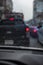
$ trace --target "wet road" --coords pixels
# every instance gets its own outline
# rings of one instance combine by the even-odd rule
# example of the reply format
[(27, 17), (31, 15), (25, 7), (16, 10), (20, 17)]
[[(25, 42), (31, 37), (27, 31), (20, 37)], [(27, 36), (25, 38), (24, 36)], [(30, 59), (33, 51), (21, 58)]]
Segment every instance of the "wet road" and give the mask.
[(43, 48), (43, 46), (39, 43), (38, 43), (37, 39), (30, 37), (30, 47), (42, 48)]

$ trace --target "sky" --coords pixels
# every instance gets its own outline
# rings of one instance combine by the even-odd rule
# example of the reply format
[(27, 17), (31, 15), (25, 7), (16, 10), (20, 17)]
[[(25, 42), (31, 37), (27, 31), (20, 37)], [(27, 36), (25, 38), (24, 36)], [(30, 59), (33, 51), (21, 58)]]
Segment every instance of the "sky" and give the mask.
[(24, 20), (27, 21), (33, 18), (33, 0), (13, 0), (13, 11), (18, 12), (20, 12), (24, 14)]

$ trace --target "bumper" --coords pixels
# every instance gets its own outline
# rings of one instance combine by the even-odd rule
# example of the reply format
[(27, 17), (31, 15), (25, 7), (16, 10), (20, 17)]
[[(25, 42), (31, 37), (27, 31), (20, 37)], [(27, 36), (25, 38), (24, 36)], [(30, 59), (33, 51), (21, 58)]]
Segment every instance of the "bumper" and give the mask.
[[(15, 34), (4, 34), (6, 35), (1, 35), (0, 38), (0, 45), (9, 45), (12, 46), (10, 45), (14, 46), (27, 46), (25, 47), (29, 46), (30, 41), (29, 43), (30, 40), (28, 39), (30, 38), (24, 35), (20, 36), (15, 36)], [(4, 42), (7, 40), (11, 40), (9, 41), (13, 40), (13, 45), (10, 41), (10, 43), (11, 44), (8, 44), (9, 42), (7, 43)]]

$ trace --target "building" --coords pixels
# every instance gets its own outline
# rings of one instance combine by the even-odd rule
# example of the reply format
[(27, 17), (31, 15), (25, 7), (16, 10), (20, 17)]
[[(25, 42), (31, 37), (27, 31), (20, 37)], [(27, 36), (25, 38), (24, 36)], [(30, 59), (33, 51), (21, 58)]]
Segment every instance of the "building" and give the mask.
[(34, 0), (34, 4), (33, 8), (34, 6), (33, 10), (33, 14), (34, 24), (37, 25), (38, 23), (43, 21), (43, 0)]
[(0, 19), (2, 15), (2, 13), (4, 10), (4, 0), (0, 0)]
[[(4, 15), (6, 15), (6, 13), (12, 12), (13, 8), (13, 5), (12, 0), (0, 0), (0, 17), (3, 18)], [(1, 17), (1, 16), (2, 16), (3, 17)]]
[(6, 10), (9, 10), (7, 11), (12, 12), (13, 8), (13, 5), (12, 0), (6, 0), (6, 7), (5, 5)]

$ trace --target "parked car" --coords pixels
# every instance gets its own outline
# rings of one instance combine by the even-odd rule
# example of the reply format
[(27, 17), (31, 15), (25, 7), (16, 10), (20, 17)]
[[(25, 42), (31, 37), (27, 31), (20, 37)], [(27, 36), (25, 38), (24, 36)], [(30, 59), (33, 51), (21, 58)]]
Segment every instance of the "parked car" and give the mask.
[(42, 27), (38, 30), (37, 34), (38, 32), (38, 38), (37, 39), (39, 43), (43, 44), (43, 27)]

